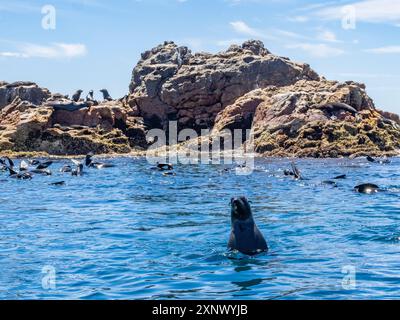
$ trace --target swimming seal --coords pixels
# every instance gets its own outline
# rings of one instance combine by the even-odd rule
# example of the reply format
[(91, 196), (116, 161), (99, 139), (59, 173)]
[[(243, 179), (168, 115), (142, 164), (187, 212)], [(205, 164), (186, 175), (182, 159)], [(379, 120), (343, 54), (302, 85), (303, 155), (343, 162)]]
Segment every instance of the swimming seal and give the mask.
[(85, 164), (87, 167), (99, 169), (108, 168), (114, 167), (114, 165), (106, 163), (98, 162), (94, 162), (92, 158), (93, 158), (94, 155), (92, 154), (88, 154), (87, 156), (86, 154)]
[(73, 160), (71, 160), (76, 166), (76, 168), (71, 171), (71, 175), (74, 176), (79, 176), (83, 175), (83, 167), (84, 169), (83, 163), (80, 162), (76, 160), (71, 159)]
[(72, 172), (72, 167), (69, 165), (64, 165), (60, 170), (61, 173), (68, 173)]
[(40, 170), (46, 169), (53, 164), (53, 161), (46, 161), (41, 163), (37, 166), (37, 168), (35, 169)]
[(12, 168), (8, 167), (9, 172), (10, 174), (10, 178), (13, 178), (21, 180), (31, 180), (32, 178), (32, 177), (31, 173), (27, 172), (22, 172), (19, 173), (13, 170)]
[(158, 163), (157, 161), (157, 167), (158, 169), (163, 171), (172, 170), (174, 169), (172, 164), (162, 163)]
[(245, 197), (231, 198), (231, 232), (228, 247), (231, 250), (236, 250), (247, 255), (255, 255), (259, 253), (268, 251), (268, 245), (255, 223), (250, 206), (247, 199)]
[(366, 184), (362, 184), (355, 187), (354, 190), (357, 192), (367, 194), (371, 194), (379, 192), (380, 189), (378, 185), (367, 183)]
[(52, 172), (50, 170), (46, 169), (33, 169), (35, 170), (31, 170), (30, 172), (36, 174), (45, 175), (43, 176), (48, 176), (52, 175)]
[(65, 185), (65, 181), (58, 181), (60, 182), (56, 182), (49, 184), (52, 186), (64, 186)]
[(284, 175), (287, 176), (291, 176), (296, 180), (302, 180), (304, 179), (300, 171), (297, 167), (293, 161), (291, 164), (292, 170), (284, 170)]
[(335, 180), (340, 180), (348, 178), (347, 177), (347, 175), (343, 174), (345, 175), (340, 175), (332, 179)]
[(372, 163), (386, 164), (390, 164), (391, 162), (390, 160), (386, 158), (382, 160), (378, 160), (371, 157), (372, 156), (368, 156), (366, 157), (367, 161), (368, 161)]
[(78, 90), (73, 94), (72, 99), (74, 102), (78, 102), (80, 99), (81, 95), (83, 91), (82, 90)]

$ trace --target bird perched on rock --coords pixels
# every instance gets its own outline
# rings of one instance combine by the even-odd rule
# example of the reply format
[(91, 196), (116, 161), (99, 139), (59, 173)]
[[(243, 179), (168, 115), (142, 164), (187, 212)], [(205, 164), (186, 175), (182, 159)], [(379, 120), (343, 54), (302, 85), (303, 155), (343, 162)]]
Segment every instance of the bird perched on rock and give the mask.
[(109, 93), (107, 89), (101, 89), (100, 91), (103, 95), (103, 99), (106, 101), (111, 101), (113, 100)]
[(72, 99), (74, 102), (78, 102), (80, 99), (81, 95), (83, 91), (82, 90), (78, 90), (73, 94)]

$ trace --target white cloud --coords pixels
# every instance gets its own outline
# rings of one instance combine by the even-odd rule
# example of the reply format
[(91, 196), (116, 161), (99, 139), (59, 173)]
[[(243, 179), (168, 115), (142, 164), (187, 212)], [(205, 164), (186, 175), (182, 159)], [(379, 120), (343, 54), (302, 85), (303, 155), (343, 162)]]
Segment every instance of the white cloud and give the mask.
[(299, 49), (306, 52), (312, 56), (320, 58), (324, 58), (333, 57), (341, 55), (345, 53), (345, 51), (341, 49), (332, 47), (325, 44), (318, 44), (302, 43), (298, 43), (300, 44), (295, 44), (287, 45), (286, 47), (290, 49)]
[(305, 16), (295, 16), (293, 17), (289, 17), (288, 20), (289, 21), (293, 22), (304, 23), (309, 21), (309, 17)]
[[(350, 5), (354, 7), (357, 21), (372, 22), (386, 22), (399, 23), (400, 19), (400, 0), (366, 0), (350, 3), (346, 3), (346, 5)], [(316, 15), (324, 19), (331, 20), (343, 19), (343, 11), (342, 13), (343, 6), (332, 6), (320, 10), (316, 12)]]
[(364, 50), (366, 52), (377, 54), (400, 54), (400, 46), (386, 46), (384, 47), (368, 49)]
[(258, 37), (261, 36), (261, 33), (255, 29), (248, 26), (245, 22), (241, 21), (237, 21), (233, 22), (230, 22), (230, 24), (236, 32), (246, 35)]
[(49, 59), (68, 58), (72, 58), (84, 56), (87, 54), (87, 47), (83, 44), (77, 44), (57, 43), (47, 46), (40, 45), (36, 44), (27, 43), (19, 45), (19, 50), (15, 52), (0, 52), (0, 56), (4, 57), (25, 58), (44, 58)]
[(0, 57), (5, 57), (22, 58), (28, 58), (27, 56), (21, 53), (17, 52), (0, 52)]
[(337, 38), (335, 33), (331, 31), (327, 30), (323, 30), (325, 31), (321, 31), (318, 35), (317, 38), (322, 41), (331, 42), (336, 42), (334, 43), (340, 42)]
[(266, 34), (266, 33), (259, 30), (251, 27), (244, 22), (242, 21), (237, 21), (233, 22), (230, 22), (230, 24), (237, 33), (248, 36), (261, 39), (275, 39), (275, 37)]

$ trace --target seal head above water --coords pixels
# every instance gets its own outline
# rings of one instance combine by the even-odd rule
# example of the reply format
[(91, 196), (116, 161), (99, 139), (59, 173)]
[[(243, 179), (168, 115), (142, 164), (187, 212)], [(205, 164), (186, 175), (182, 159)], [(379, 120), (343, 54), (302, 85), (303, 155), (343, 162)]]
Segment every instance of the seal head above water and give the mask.
[(362, 184), (355, 187), (354, 190), (359, 193), (370, 194), (376, 193), (380, 191), (380, 190), (379, 186), (369, 183), (365, 183), (367, 184)]
[(255, 255), (259, 253), (268, 251), (268, 246), (266, 241), (256, 225), (252, 213), (248, 200), (245, 197), (231, 198), (231, 232), (228, 247), (231, 250), (236, 250), (247, 255)]

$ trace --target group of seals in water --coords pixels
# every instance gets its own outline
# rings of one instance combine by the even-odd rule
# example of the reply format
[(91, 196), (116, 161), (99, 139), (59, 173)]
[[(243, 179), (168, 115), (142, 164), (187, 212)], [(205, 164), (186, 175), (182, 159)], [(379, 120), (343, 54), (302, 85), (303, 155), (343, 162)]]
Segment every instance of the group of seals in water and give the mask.
[[(49, 160), (44, 161), (34, 160), (22, 160), (17, 168), (14, 161), (8, 157), (3, 157), (5, 158), (0, 158), (0, 171), (9, 171), (9, 177), (12, 178), (22, 180), (31, 180), (36, 173), (38, 175), (51, 176), (52, 172), (48, 169), (54, 162)], [(93, 161), (94, 154), (88, 154), (84, 161), (80, 161), (72, 159), (73, 165), (64, 165), (60, 170), (61, 173), (69, 173), (73, 176), (79, 176), (83, 175), (85, 166), (89, 168), (101, 169), (106, 168), (110, 168), (114, 165), (107, 163)], [(51, 183), (51, 185), (58, 186), (65, 185), (65, 181), (58, 181), (60, 182)]]
[[(268, 244), (255, 222), (249, 202), (245, 196), (232, 198), (230, 202), (231, 212), (231, 230), (227, 248), (232, 251), (237, 251), (246, 255), (252, 256), (268, 251)], [(47, 169), (53, 164), (53, 161), (22, 160), (17, 169), (13, 160), (8, 157), (4, 157), (0, 162), (0, 171), (9, 171), (10, 177), (22, 180), (31, 180), (34, 174), (51, 175), (51, 171)], [(75, 166), (65, 165), (59, 170), (63, 173), (71, 173), (72, 176), (81, 176), (84, 172), (84, 167), (96, 169), (100, 169), (113, 167), (112, 164), (96, 161), (93, 160), (94, 154), (88, 154), (83, 161), (71, 160)], [(380, 187), (371, 183), (364, 183), (353, 188), (357, 192), (367, 194), (372, 194), (381, 191)], [(296, 180), (306, 180), (294, 162), (291, 162), (291, 170), (284, 170), (285, 176), (289, 176)], [(174, 168), (172, 164), (166, 163), (158, 163), (154, 169), (161, 171), (166, 175), (174, 175)], [(335, 180), (347, 179), (346, 175), (343, 174), (335, 177), (331, 180), (324, 181), (323, 183), (337, 186)], [(369, 162), (385, 164), (391, 161), (380, 161), (376, 160), (371, 157), (366, 157)], [(65, 181), (60, 181), (49, 184), (53, 186), (61, 186), (65, 185)]]
[[(383, 190), (375, 184), (369, 183), (365, 183), (360, 185), (355, 186), (353, 190), (359, 193), (370, 194), (376, 193)], [(293, 177), (296, 180), (305, 180), (297, 166), (292, 162), (291, 164), (292, 170), (287, 170), (289, 169), (284, 170), (284, 175)], [(335, 187), (338, 187), (336, 180), (340, 180), (348, 178), (345, 174), (334, 177), (330, 180), (322, 181), (322, 184), (331, 185)], [(366, 159), (368, 162), (380, 164), (389, 164), (392, 162), (388, 159), (378, 160), (371, 157), (372, 156), (367, 156)]]
[(52, 174), (48, 168), (52, 165), (53, 161), (48, 161), (42, 162), (35, 160), (27, 160), (29, 161), (22, 160), (17, 168), (16, 164), (15, 166), (15, 162), (8, 157), (3, 158), (5, 159), (0, 159), (0, 171), (9, 171), (9, 177), (12, 178), (22, 180), (30, 180), (33, 178), (33, 174), (37, 174), (44, 175), (48, 176)]
[[(268, 251), (268, 246), (266, 241), (256, 224), (254, 220), (249, 202), (245, 197), (231, 198), (231, 231), (227, 249), (234, 251), (238, 251), (244, 254), (252, 256), (260, 253)], [(355, 192), (366, 194), (374, 194), (383, 190), (378, 185), (371, 183), (364, 183), (354, 187)], [(292, 177), (296, 180), (303, 180), (305, 179), (296, 165), (292, 161), (291, 165), (291, 169), (284, 170), (284, 175)], [(330, 184), (337, 187), (336, 181), (348, 178), (344, 173), (331, 179), (323, 182), (325, 184)], [(371, 157), (367, 157), (367, 161), (380, 164), (389, 164), (390, 160), (386, 159), (382, 160), (377, 160)]]

